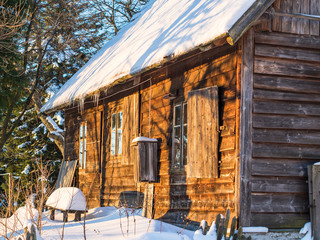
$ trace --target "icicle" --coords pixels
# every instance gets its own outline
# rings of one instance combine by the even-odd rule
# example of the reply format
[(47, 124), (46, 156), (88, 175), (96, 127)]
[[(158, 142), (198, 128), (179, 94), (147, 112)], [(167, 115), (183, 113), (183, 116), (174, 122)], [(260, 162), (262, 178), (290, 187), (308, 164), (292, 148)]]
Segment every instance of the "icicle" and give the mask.
[(83, 98), (79, 100), (79, 109), (81, 114), (83, 114), (84, 110), (84, 105), (85, 99)]
[(93, 95), (93, 100), (95, 104), (95, 106), (98, 106), (99, 101), (99, 97), (100, 95), (101, 94), (97, 93)]

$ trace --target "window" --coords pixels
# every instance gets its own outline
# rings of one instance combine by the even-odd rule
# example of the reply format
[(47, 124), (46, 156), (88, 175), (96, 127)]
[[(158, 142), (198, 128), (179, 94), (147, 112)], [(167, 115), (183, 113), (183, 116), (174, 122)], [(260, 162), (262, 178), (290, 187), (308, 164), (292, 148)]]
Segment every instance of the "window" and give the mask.
[(116, 113), (112, 114), (111, 121), (111, 155), (120, 155), (122, 152), (122, 137), (123, 113), (121, 112)]
[(87, 124), (88, 123), (84, 122), (80, 124), (79, 143), (79, 165), (81, 169), (84, 169), (86, 166), (86, 147), (87, 139), (86, 141), (87, 135)]
[(173, 162), (172, 160), (172, 165), (174, 168), (178, 168), (183, 166), (187, 164), (187, 103), (179, 103), (174, 106), (174, 114), (173, 127), (172, 148), (172, 156)]

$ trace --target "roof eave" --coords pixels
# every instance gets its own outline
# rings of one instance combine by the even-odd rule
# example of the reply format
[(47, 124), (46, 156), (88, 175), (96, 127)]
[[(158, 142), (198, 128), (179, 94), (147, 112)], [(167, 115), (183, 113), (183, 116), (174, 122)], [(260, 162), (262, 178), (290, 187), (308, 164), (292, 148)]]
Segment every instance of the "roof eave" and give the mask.
[(256, 0), (252, 6), (246, 11), (230, 29), (228, 32), (229, 37), (227, 38), (227, 42), (231, 45), (233, 45), (241, 38), (243, 34), (249, 30), (254, 24), (262, 15), (273, 3), (276, 0)]

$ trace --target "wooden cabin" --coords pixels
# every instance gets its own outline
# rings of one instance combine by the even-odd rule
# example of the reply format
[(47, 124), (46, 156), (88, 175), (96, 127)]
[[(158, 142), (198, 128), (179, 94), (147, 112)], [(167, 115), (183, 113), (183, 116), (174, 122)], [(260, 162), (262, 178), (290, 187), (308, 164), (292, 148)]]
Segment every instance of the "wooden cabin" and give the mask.
[[(147, 197), (153, 199), (152, 217), (185, 227), (187, 221), (191, 222), (188, 226), (197, 225), (203, 218), (210, 222), (219, 214), (231, 209), (231, 215), (239, 217), (241, 226), (264, 226), (275, 229), (297, 229), (309, 221), (309, 208), (307, 174), (307, 166), (320, 160), (320, 4), (319, 0), (239, 0), (240, 10), (229, 7), (235, 5), (232, 0), (206, 1), (163, 1), (159, 0), (148, 4), (136, 20), (131, 23), (110, 42), (60, 90), (41, 110), (48, 113), (62, 109), (65, 114), (65, 161), (78, 160), (77, 183), (86, 196), (89, 207), (108, 206), (140, 206), (142, 199)], [(162, 48), (166, 41), (175, 41), (171, 34), (184, 23), (191, 29), (187, 34), (202, 35), (201, 24), (216, 16), (214, 11), (219, 11), (214, 22), (218, 24), (209, 31), (215, 32), (219, 24), (225, 24), (227, 29), (217, 33), (209, 41), (205, 39), (179, 54), (171, 53), (165, 55)], [(145, 25), (162, 16), (169, 26), (148, 46), (146, 52), (138, 46), (135, 52), (121, 45), (137, 34), (144, 38), (138, 28), (149, 27), (138, 24), (142, 18)], [(157, 152), (150, 157), (156, 161), (151, 164), (157, 178), (148, 181), (148, 177), (140, 178), (143, 167), (139, 155), (140, 147), (131, 142), (139, 136), (157, 139)], [(108, 52), (111, 47), (117, 47), (116, 51), (128, 52), (122, 64), (132, 64), (127, 73), (122, 69), (109, 82), (108, 73), (113, 71), (115, 56)], [(160, 8), (173, 3), (182, 11), (180, 20), (170, 23), (170, 17), (164, 18), (170, 11), (158, 13)], [(152, 58), (150, 51), (154, 49), (157, 54), (162, 54), (162, 60), (139, 68), (139, 63)], [(189, 35), (175, 42), (177, 48), (190, 40)], [(194, 15), (198, 22), (188, 21), (190, 11)], [(103, 70), (106, 77), (105, 83), (99, 78)], [(233, 20), (232, 24), (225, 19), (223, 15)], [(86, 84), (90, 90), (80, 90)], [(131, 61), (137, 55), (139, 60)], [(102, 58), (110, 58), (103, 63)], [(148, 15), (150, 11), (154, 11), (152, 16)], [(122, 67), (118, 60), (118, 68)]]

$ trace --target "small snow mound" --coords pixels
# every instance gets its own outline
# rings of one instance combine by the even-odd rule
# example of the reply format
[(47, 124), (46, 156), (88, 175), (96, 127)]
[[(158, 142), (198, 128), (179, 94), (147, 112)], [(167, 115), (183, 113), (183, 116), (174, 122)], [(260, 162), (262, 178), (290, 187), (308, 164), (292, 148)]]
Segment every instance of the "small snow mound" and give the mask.
[(73, 187), (63, 187), (65, 188), (60, 188), (56, 190), (51, 194), (46, 203), (47, 206), (61, 210), (74, 210), (85, 211), (86, 209), (86, 200), (84, 195), (80, 189)]
[(309, 223), (306, 223), (302, 229), (300, 230), (299, 234), (305, 234), (311, 230), (311, 222), (307, 222)]
[(217, 236), (215, 222), (212, 222), (211, 226), (208, 232), (207, 231), (207, 235), (203, 235), (203, 231), (202, 228), (201, 228), (196, 231), (195, 231), (193, 239), (196, 240), (216, 240), (217, 238)]
[(151, 232), (149, 233), (145, 233), (137, 237), (129, 238), (131, 240), (164, 240), (162, 239), (169, 240), (190, 240), (190, 238), (188, 236), (176, 233), (164, 232)]
[(299, 234), (307, 234), (300, 240), (313, 240), (311, 227), (311, 223), (309, 221), (308, 224), (307, 222), (301, 230), (300, 230)]
[(268, 228), (264, 227), (243, 227), (243, 233), (268, 233)]

